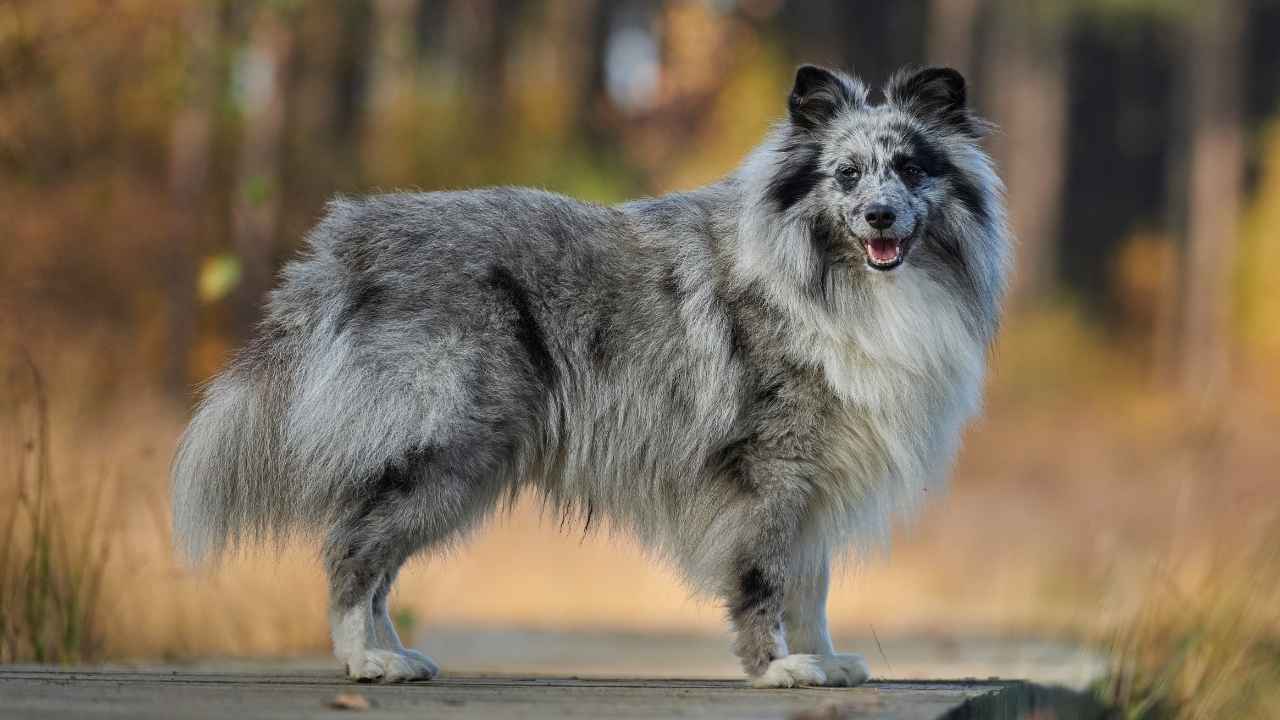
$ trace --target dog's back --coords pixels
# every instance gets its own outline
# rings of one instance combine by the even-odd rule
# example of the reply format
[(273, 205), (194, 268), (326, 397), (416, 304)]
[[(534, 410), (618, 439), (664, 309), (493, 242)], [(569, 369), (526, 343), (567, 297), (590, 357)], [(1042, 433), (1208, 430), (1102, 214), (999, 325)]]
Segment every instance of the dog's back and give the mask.
[(173, 472), (176, 531), (191, 555), (203, 558), (244, 537), (256, 540), (332, 523), (347, 504), (376, 492), (387, 471), (416, 473), (455, 446), (468, 448), (467, 466), (477, 477), (496, 475), (511, 455), (537, 443), (536, 411), (547, 404), (563, 363), (553, 351), (563, 314), (547, 312), (556, 295), (573, 294), (579, 307), (597, 283), (607, 284), (608, 260), (623, 228), (615, 211), (536, 191), (500, 189), (487, 191), (386, 196), (331, 202), (326, 218), (311, 232), (304, 258), (287, 266), (256, 338), (210, 386), (179, 447)]

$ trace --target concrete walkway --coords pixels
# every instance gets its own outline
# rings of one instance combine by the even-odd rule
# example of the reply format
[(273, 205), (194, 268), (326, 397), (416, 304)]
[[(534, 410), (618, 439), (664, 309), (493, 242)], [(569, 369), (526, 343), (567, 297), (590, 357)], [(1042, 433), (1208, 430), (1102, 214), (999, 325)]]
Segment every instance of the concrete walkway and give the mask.
[(124, 668), (53, 668), (37, 666), (0, 667), (0, 718), (203, 718), (222, 720), (343, 717), (439, 719), (460, 718), (526, 718), (531, 720), (577, 718), (758, 718), (808, 720), (847, 718), (891, 718), (933, 720), (970, 698), (994, 692), (1009, 684), (998, 681), (876, 681), (855, 689), (752, 690), (739, 680), (592, 679), (486, 674), (447, 675), (430, 682), (405, 685), (359, 685), (346, 682), (336, 671), (284, 670), (245, 673), (170, 667)]

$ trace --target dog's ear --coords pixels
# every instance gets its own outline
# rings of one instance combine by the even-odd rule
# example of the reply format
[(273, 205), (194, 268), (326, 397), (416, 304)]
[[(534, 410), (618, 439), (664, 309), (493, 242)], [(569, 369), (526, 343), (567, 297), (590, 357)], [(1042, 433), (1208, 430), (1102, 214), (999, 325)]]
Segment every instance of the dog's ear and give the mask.
[(808, 130), (812, 130), (827, 124), (836, 114), (865, 104), (865, 88), (857, 81), (842, 73), (807, 64), (797, 68), (794, 86), (788, 98), (788, 108), (791, 121), (795, 126)]
[(931, 123), (948, 126), (976, 136), (983, 134), (983, 124), (977, 121), (967, 105), (967, 96), (965, 80), (959, 71), (946, 67), (934, 67), (916, 68), (907, 67), (897, 72), (888, 83), (885, 94), (889, 102), (902, 108)]

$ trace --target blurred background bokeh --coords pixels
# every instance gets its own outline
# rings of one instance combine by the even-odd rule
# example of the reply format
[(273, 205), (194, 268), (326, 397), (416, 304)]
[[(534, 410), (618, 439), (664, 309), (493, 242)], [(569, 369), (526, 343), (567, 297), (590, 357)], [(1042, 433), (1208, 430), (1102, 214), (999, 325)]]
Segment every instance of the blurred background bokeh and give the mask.
[[(910, 672), (875, 644), (887, 638), (933, 638), (942, 649), (969, 637), (1056, 638), (1098, 649), (1115, 678), (1186, 665), (1254, 668), (1280, 686), (1278, 508), (1280, 481), (1280, 3), (1267, 0), (932, 0), (919, 2), (759, 0), (563, 0), (1, 0), (0, 7), (0, 513), (0, 660), (78, 660), (318, 654), (326, 650), (323, 579), (309, 547), (268, 552), (201, 573), (187, 571), (170, 551), (166, 466), (199, 384), (250, 334), (266, 290), (333, 194), (524, 183), (603, 202), (691, 187), (725, 175), (781, 115), (795, 64), (814, 61), (851, 70), (876, 87), (902, 63), (947, 63), (967, 75), (972, 103), (1001, 128), (987, 141), (1005, 176), (1019, 255), (1008, 317), (993, 353), (986, 414), (970, 429), (950, 493), (900, 529), (890, 556), (863, 558), (844, 569), (830, 608), (837, 635), (858, 639), (880, 674)], [(495, 524), (455, 555), (413, 565), (394, 598), (400, 624), (429, 636), (433, 628), (715, 636), (724, 628), (720, 610), (687, 594), (624, 539), (562, 526), (528, 506)], [(1209, 678), (1176, 679), (1114, 684), (1113, 693), (1178, 695)]]

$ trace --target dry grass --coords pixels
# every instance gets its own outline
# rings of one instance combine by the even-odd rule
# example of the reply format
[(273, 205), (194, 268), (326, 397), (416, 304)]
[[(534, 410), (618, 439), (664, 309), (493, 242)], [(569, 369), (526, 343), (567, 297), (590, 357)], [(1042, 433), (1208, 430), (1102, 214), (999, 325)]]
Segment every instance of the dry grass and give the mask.
[(4, 379), (5, 399), (22, 429), (16, 434), (18, 446), (10, 459), (16, 485), (2, 529), (0, 552), (0, 660), (30, 659), (39, 662), (69, 663), (94, 658), (101, 649), (101, 637), (97, 623), (100, 593), (110, 553), (110, 543), (101, 537), (97, 523), (101, 486), (82, 501), (80, 509), (88, 514), (88, 523), (73, 523), (53, 493), (49, 437), (49, 412), (44, 379), (28, 355), (21, 354), (22, 363)]
[(1254, 543), (1242, 546), (1234, 543), (1213, 549), (1196, 562), (1184, 557), (1177, 560), (1179, 569), (1163, 566), (1152, 573), (1147, 595), (1137, 612), (1108, 635), (1112, 669), (1100, 688), (1105, 698), (1124, 709), (1126, 717), (1229, 718), (1280, 718), (1280, 580), (1280, 557), (1275, 552), (1280, 536), (1280, 517), (1256, 533)]

